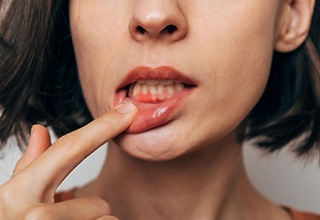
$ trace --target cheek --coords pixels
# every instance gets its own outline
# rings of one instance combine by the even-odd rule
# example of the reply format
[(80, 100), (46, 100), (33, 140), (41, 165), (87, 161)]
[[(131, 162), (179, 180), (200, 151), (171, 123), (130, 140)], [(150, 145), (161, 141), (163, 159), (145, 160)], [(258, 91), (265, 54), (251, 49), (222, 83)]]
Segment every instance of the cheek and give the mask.
[(267, 13), (259, 12), (259, 8), (253, 6), (237, 11), (231, 11), (226, 15), (221, 14), (221, 19), (214, 23), (215, 27), (209, 32), (205, 41), (212, 42), (208, 45), (202, 45), (213, 65), (212, 68), (214, 73), (215, 83), (215, 90), (219, 93), (217, 101), (230, 100), (237, 103), (236, 99), (252, 101), (251, 105), (255, 103), (263, 91), (268, 79), (273, 51), (274, 20), (274, 16), (270, 6), (270, 12), (266, 7)]
[(209, 64), (211, 63), (211, 75), (204, 85), (209, 92), (202, 95), (208, 97), (204, 100), (210, 100), (210, 104), (202, 102), (203, 106), (207, 106), (207, 118), (213, 119), (203, 128), (210, 130), (207, 136), (211, 136), (213, 129), (222, 136), (229, 132), (242, 122), (259, 100), (263, 92), (268, 81), (273, 51), (274, 29), (274, 22), (275, 14), (270, 9), (264, 12), (257, 12), (249, 7), (238, 11), (231, 11), (227, 16), (217, 10), (215, 18), (220, 18), (213, 20), (207, 20), (204, 25), (211, 28), (202, 29), (199, 25), (197, 29), (193, 34), (197, 37), (197, 49), (201, 50)]
[[(123, 39), (118, 36), (124, 36), (122, 32), (128, 30), (123, 27), (123, 30), (119, 29), (123, 25), (117, 24), (125, 19), (120, 18), (125, 14), (116, 11), (118, 7), (111, 6), (116, 2), (112, 1), (108, 2), (98, 0), (94, 2), (76, 0), (71, 2), (70, 11), (70, 20), (72, 36), (78, 68), (79, 76), (84, 96), (88, 106), (93, 116), (96, 117), (109, 110), (107, 103), (111, 103), (104, 97), (110, 97), (106, 94), (111, 94), (112, 90), (104, 86), (107, 77), (106, 73), (110, 65), (113, 61), (113, 57), (117, 47)], [(111, 14), (117, 13), (118, 17), (106, 17), (106, 14)]]

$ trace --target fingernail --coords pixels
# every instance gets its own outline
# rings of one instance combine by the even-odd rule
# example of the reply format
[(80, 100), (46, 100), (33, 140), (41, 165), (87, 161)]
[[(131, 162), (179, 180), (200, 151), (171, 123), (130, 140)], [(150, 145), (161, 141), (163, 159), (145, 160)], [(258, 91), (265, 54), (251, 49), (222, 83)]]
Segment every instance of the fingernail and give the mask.
[(124, 114), (132, 112), (136, 110), (137, 109), (135, 105), (133, 103), (129, 102), (124, 102), (126, 103), (122, 103), (115, 107), (115, 110), (120, 113)]

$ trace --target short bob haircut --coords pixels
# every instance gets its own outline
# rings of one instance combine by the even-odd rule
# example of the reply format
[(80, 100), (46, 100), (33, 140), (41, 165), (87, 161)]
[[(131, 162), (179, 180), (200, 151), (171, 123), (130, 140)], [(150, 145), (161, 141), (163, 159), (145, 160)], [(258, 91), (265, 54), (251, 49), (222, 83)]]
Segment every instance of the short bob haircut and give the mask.
[[(68, 17), (69, 1), (65, 0), (11, 0), (10, 6), (1, 22), (0, 33), (0, 102), (2, 114), (0, 120), (0, 133), (1, 147), (5, 144), (10, 136), (16, 136), (21, 146), (25, 145), (29, 130), (32, 124), (39, 123), (52, 127), (56, 134), (60, 136), (88, 123), (92, 118), (84, 101), (77, 73), (77, 67), (72, 43)], [(271, 152), (279, 149), (294, 140), (300, 139), (293, 151), (300, 155), (305, 155), (315, 149), (319, 150), (320, 127), (320, 65), (319, 50), (320, 46), (319, 5), (320, 0), (316, 0), (316, 7), (310, 33), (303, 45), (293, 52), (283, 54), (274, 52), (269, 82), (260, 101), (246, 119), (243, 130), (240, 135), (243, 140), (254, 139), (258, 146)], [(0, 0), (0, 11), (4, 14), (6, 0)]]

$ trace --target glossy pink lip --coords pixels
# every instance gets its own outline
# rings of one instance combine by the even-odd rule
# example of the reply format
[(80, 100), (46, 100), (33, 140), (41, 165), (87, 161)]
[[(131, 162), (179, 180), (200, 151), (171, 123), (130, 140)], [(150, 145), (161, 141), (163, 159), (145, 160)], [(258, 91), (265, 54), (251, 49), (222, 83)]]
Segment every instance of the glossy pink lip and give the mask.
[[(115, 96), (115, 105), (116, 105), (122, 102), (132, 102), (138, 107), (138, 112), (133, 122), (126, 132), (131, 133), (140, 133), (154, 128), (163, 125), (168, 122), (172, 119), (174, 114), (179, 108), (187, 96), (191, 94), (196, 86), (195, 82), (189, 78), (180, 73), (171, 67), (165, 66), (154, 68), (141, 66), (132, 70), (124, 80), (120, 84), (117, 88)], [(148, 103), (140, 102), (131, 98), (127, 96), (128, 92), (128, 86), (139, 80), (174, 80), (182, 83), (188, 86), (168, 99), (162, 102), (156, 103)]]

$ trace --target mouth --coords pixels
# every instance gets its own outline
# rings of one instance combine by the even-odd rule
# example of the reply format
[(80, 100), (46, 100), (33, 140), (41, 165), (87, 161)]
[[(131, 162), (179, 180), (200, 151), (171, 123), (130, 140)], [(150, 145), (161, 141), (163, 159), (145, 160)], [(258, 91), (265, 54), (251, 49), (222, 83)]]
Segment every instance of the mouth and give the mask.
[(138, 107), (138, 112), (134, 121), (127, 131), (127, 133), (139, 133), (158, 127), (167, 123), (173, 118), (174, 114), (178, 111), (186, 97), (190, 95), (196, 87), (195, 82), (174, 69), (170, 67), (160, 67), (156, 68), (142, 67), (137, 67), (127, 75), (116, 91), (115, 98), (115, 105), (116, 105), (122, 102), (132, 102)]
[(147, 103), (154, 103), (154, 104), (163, 102), (169, 99), (185, 89), (190, 89), (194, 87), (194, 85), (187, 84), (174, 80), (151, 80), (153, 79), (141, 80), (141, 79), (133, 83), (132, 83), (124, 88), (126, 91), (126, 97), (130, 98), (138, 102)]

